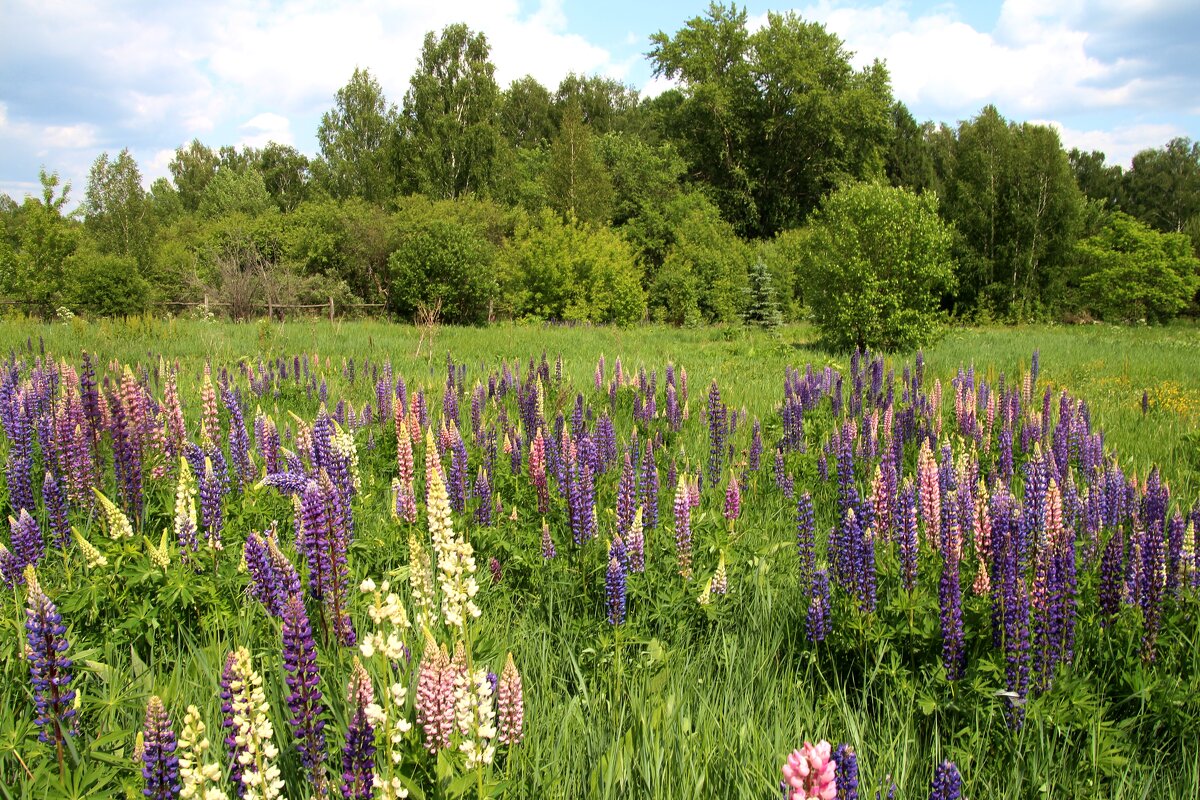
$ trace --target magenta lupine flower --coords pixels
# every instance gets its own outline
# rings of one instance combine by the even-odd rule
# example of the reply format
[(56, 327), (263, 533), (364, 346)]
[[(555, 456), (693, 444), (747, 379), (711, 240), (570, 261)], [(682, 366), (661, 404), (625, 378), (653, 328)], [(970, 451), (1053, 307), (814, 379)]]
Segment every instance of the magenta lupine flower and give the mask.
[(741, 505), (741, 497), (740, 486), (736, 474), (731, 472), (725, 496), (723, 512), (725, 519), (731, 523), (735, 522), (740, 515)]
[(537, 506), (539, 514), (546, 514), (549, 510), (549, 498), (547, 486), (546, 463), (546, 454), (545, 441), (540, 427), (535, 436), (530, 446), (529, 465), (530, 476), (537, 493)]
[(75, 714), (73, 703), (76, 693), (70, 689), (72, 661), (65, 656), (68, 644), (64, 637), (66, 629), (54, 603), (48, 598), (37, 584), (33, 582), (26, 603), (27, 656), (30, 664), (30, 674), (37, 713), (34, 723), (40, 727), (39, 741), (57, 744), (60, 768), (63, 762), (62, 742), (66, 724)]
[(496, 688), (497, 704), (498, 740), (503, 745), (514, 745), (522, 742), (524, 712), (522, 680), (513, 660), (512, 654), (509, 652)]
[(618, 481), (616, 509), (616, 528), (618, 536), (624, 537), (629, 531), (633, 519), (636, 502), (636, 489), (634, 472), (629, 451), (626, 451), (620, 476)]
[(680, 575), (685, 578), (691, 578), (692, 542), (690, 523), (691, 504), (690, 506), (688, 484), (686, 475), (680, 475), (677, 487), (674, 506), (676, 551)]
[(291, 714), (289, 721), (301, 762), (319, 797), (326, 794), (324, 718), (325, 709), (319, 687), (319, 676), (316, 660), (316, 647), (302, 597), (293, 594), (284, 604), (282, 616), (283, 669), (288, 673), (285, 679), (289, 692), (286, 701)]
[(371, 800), (374, 796), (375, 728), (366, 710), (375, 700), (370, 678), (356, 657), (347, 690), (348, 700), (351, 712), (347, 727), (345, 743), (343, 748), (341, 793), (345, 800)]
[(838, 788), (835, 776), (837, 766), (832, 759), (830, 743), (822, 740), (815, 745), (807, 741), (802, 748), (794, 751), (789, 755), (782, 768), (787, 800), (835, 800), (838, 796)]
[(176, 755), (176, 737), (165, 708), (159, 696), (151, 696), (148, 702), (145, 717), (142, 760), (143, 764), (142, 773), (144, 781), (143, 795), (151, 800), (170, 800), (179, 796), (180, 788), (178, 777), (178, 759)]

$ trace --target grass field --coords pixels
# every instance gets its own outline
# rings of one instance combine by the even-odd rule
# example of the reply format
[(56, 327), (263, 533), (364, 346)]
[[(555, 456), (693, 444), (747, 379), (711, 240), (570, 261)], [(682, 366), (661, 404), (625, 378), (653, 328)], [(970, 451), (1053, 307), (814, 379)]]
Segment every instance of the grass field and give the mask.
[[(327, 388), (330, 409), (341, 399), (359, 408), (376, 400), (373, 376), (388, 361), (411, 393), (424, 389), (433, 425), (441, 417), (447, 355), (466, 370), (462, 419), (472, 478), (485, 460), (467, 419), (472, 388), (507, 363), (522, 375), (545, 352), (551, 375), (560, 356), (563, 378), (545, 382), (545, 420), (564, 412), (568, 427), (577, 392), (594, 415), (611, 411), (620, 453), (631, 436), (635, 389), (621, 386), (614, 403), (592, 383), (599, 356), (605, 356), (607, 384), (618, 356), (627, 372), (656, 371), (661, 412), (667, 363), (687, 371), (690, 415), (677, 432), (661, 416), (635, 423), (643, 438), (659, 434), (660, 526), (646, 534), (646, 572), (627, 574), (627, 621), (615, 626), (606, 619), (606, 585), (620, 462), (595, 479), (596, 539), (574, 546), (567, 503), (552, 490), (549, 523), (559, 556), (542, 558), (541, 522), (527, 466), (514, 476), (502, 452), (492, 477), (503, 508), (491, 525), (478, 524), (468, 508), (452, 518), (475, 546), (481, 615), (462, 637), (472, 658), (498, 673), (509, 651), (524, 679), (525, 741), (501, 750), (483, 773), (465, 769), (458, 753), (425, 754), (416, 727), (398, 748), (412, 796), (599, 797), (778, 797), (779, 764), (806, 739), (849, 743), (858, 754), (860, 796), (927, 797), (934, 765), (951, 758), (963, 774), (967, 798), (1193, 797), (1200, 782), (1200, 629), (1196, 589), (1187, 586), (1163, 603), (1154, 662), (1143, 659), (1143, 615), (1133, 601), (1101, 627), (1099, 559), (1080, 556), (1074, 658), (1061, 666), (1049, 690), (1023, 697), (1024, 725), (1015, 730), (1006, 722), (1005, 652), (992, 646), (990, 598), (963, 591), (966, 672), (952, 682), (943, 667), (938, 585), (943, 559), (923, 547), (915, 592), (901, 589), (896, 552), (879, 546), (878, 601), (870, 614), (835, 587), (829, 639), (816, 646), (805, 637), (810, 596), (798, 584), (796, 507), (772, 478), (772, 450), (781, 436), (785, 368), (835, 368), (851, 385), (849, 357), (820, 350), (810, 329), (790, 326), (774, 336), (740, 329), (445, 328), (428, 344), (414, 328), (367, 321), (243, 325), (147, 320), (122, 323), (0, 324), (0, 346), (28, 367), (41, 351), (79, 366), (83, 348), (97, 354), (101, 372), (119, 381), (123, 364), (146, 366), (145, 389), (156, 400), (164, 395), (158, 357), (177, 362), (189, 437), (198, 437), (202, 365), (225, 368), (242, 395), (247, 427), (259, 406), (283, 430), (314, 422), (320, 394), (287, 379), (256, 397), (242, 370), (301, 355)], [(303, 557), (292, 539), (292, 502), (270, 488), (250, 486), (224, 497), (224, 549), (214, 570), (207, 557), (185, 567), (176, 547), (166, 570), (151, 564), (142, 537), (112, 542), (96, 515), (74, 507), (70, 520), (108, 559), (107, 567), (85, 568), (77, 548), (47, 553), (37, 572), (62, 614), (79, 696), (78, 727), (63, 779), (53, 747), (38, 743), (25, 648), (24, 587), (15, 588), (0, 649), (5, 681), (0, 712), (0, 796), (141, 796), (142, 778), (131, 754), (150, 694), (162, 697), (178, 734), (185, 707), (198, 706), (223, 764), (218, 678), (229, 650), (247, 645), (264, 677), (288, 797), (312, 796), (290, 737), (278, 621), (245, 593), (250, 578), (238, 563), (246, 536), (278, 520), (284, 552), (304, 575)], [(1193, 326), (1136, 329), (1097, 326), (955, 329), (924, 353), (926, 393), (938, 379), (954, 453), (991, 461), (952, 433), (955, 374), (974, 365), (976, 380), (1017, 387), (1036, 350), (1041, 364), (1033, 405), (1047, 387), (1086, 401), (1093, 430), (1103, 431), (1105, 448), (1141, 486), (1155, 463), (1170, 487), (1171, 510), (1189, 511), (1200, 495), (1200, 330)], [(354, 433), (362, 484), (353, 500), (354, 536), (347, 556), (350, 586), (391, 576), (412, 616), (408, 536), (428, 539), (422, 477), (416, 493), (421, 512), (415, 525), (393, 519), (389, 483), (397, 471), (395, 431), (390, 422)], [(696, 469), (710, 458), (705, 394), (715, 379), (724, 405), (747, 414), (732, 436), (733, 464), (744, 465), (755, 418), (766, 442), (760, 470), (743, 469), (742, 512), (732, 525), (722, 515), (729, 463), (691, 514), (695, 577), (679, 576), (667, 468)], [(823, 541), (837, 522), (837, 479), (820, 480), (815, 460), (838, 423), (827, 401), (805, 415), (806, 452), (789, 452), (785, 463), (799, 493), (812, 492), (822, 561), (834, 555)], [(331, 775), (341, 775), (341, 739), (350, 712), (344, 695), (355, 650), (317, 637)], [(144, 533), (153, 542), (171, 525), (176, 481), (149, 477), (162, 456), (146, 446)], [(408, 629), (408, 720), (414, 721), (415, 670), (423, 648), (420, 631)], [(482, 429), (501, 428), (500, 406), (515, 424), (518, 407), (512, 395), (483, 409)], [(722, 557), (728, 570), (729, 594), (696, 601)], [(356, 627), (368, 631), (367, 596), (353, 592), (350, 611)], [(115, 500), (117, 488), (110, 457), (99, 487)], [(870, 458), (855, 466), (858, 487), (871, 491)], [(913, 353), (887, 359), (898, 381)], [(439, 623), (433, 635), (450, 646), (456, 633)], [(972, 548), (961, 583), (970, 587), (976, 555)], [(916, 442), (905, 451), (904, 474), (914, 471)], [(423, 476), (425, 446), (417, 441), (416, 472)]]

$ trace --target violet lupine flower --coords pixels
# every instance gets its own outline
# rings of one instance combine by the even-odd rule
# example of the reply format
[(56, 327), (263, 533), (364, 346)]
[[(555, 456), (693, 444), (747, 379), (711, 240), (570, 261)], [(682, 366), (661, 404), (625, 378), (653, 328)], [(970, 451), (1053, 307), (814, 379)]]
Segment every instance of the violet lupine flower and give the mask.
[(1109, 538), (1102, 553), (1100, 567), (1100, 580), (1097, 597), (1101, 614), (1100, 621), (1102, 627), (1107, 627), (1119, 610), (1123, 589), (1125, 542), (1119, 526)]
[(902, 582), (906, 592), (911, 595), (915, 588), (918, 574), (917, 491), (910, 479), (900, 494), (898, 540)]
[(1141, 534), (1141, 554), (1140, 573), (1137, 588), (1137, 598), (1143, 614), (1143, 641), (1142, 654), (1145, 661), (1150, 662), (1155, 661), (1155, 646), (1162, 609), (1164, 567), (1163, 558), (1163, 543), (1161, 534), (1147, 530)]
[(230, 416), (229, 439), (229, 449), (233, 464), (233, 470), (240, 489), (254, 480), (254, 469), (250, 454), (250, 442), (238, 397), (230, 388), (226, 387), (222, 391), (222, 400)]
[(142, 773), (144, 781), (143, 795), (151, 800), (170, 800), (179, 796), (180, 791), (178, 758), (175, 753), (176, 747), (176, 737), (164, 706), (159, 696), (151, 696), (148, 702), (145, 717), (142, 760), (143, 764)]
[(642, 512), (643, 529), (656, 530), (658, 522), (658, 503), (660, 487), (657, 466), (654, 452), (655, 446), (653, 441), (648, 441), (645, 446), (640, 474), (639, 489), (639, 501)]
[(33, 431), (22, 391), (12, 399), (8, 415), (9, 450), (5, 469), (8, 489), (10, 510), (15, 513), (23, 509), (36, 510), (32, 484), (33, 456)]
[(447, 486), (451, 508), (456, 512), (462, 513), (465, 507), (467, 491), (468, 473), (468, 458), (464, 441), (453, 422), (449, 427), (450, 438), (451, 461), (447, 479)]
[(205, 457), (203, 471), (199, 477), (200, 519), (209, 548), (214, 552), (215, 564), (215, 552), (223, 549), (222, 541), (223, 525), (223, 502), (225, 487), (225, 465), (220, 450), (216, 448), (213, 452), (215, 458)]
[(60, 769), (63, 765), (63, 740), (68, 721), (74, 717), (76, 712), (73, 703), (76, 693), (70, 689), (72, 661), (64, 655), (69, 645), (65, 638), (66, 628), (54, 603), (48, 598), (34, 579), (32, 569), (26, 569), (26, 580), (30, 587), (26, 606), (27, 655), (37, 714), (34, 722), (40, 729), (38, 739), (45, 743), (53, 743), (57, 746)]
[(524, 710), (522, 680), (513, 660), (512, 654), (508, 653), (504, 667), (501, 672), (496, 686), (497, 708), (498, 738), (500, 744), (510, 746), (521, 743), (523, 737), (523, 728)]
[(794, 751), (789, 755), (782, 768), (785, 800), (835, 800), (839, 795), (839, 782), (836, 776), (837, 766), (832, 756), (830, 743), (821, 740), (815, 745), (805, 741), (803, 748)]
[(816, 569), (816, 553), (815, 528), (813, 507), (811, 496), (808, 492), (801, 493), (797, 500), (796, 522), (797, 528), (797, 548), (799, 560), (799, 583), (802, 596), (807, 596), (811, 593), (813, 581)]
[(490, 475), (487, 469), (481, 465), (474, 483), (473, 493), (478, 501), (474, 514), (474, 518), (479, 525), (487, 527), (492, 525), (494, 508), (492, 485)]
[(619, 538), (612, 540), (609, 549), (609, 560), (605, 580), (607, 617), (610, 624), (616, 626), (625, 622), (627, 605), (625, 549)]
[(732, 524), (737, 520), (740, 515), (741, 507), (741, 497), (740, 486), (735, 473), (731, 472), (730, 479), (728, 483), (723, 510), (723, 514), (726, 520)]
[(37, 566), (46, 552), (43, 535), (37, 522), (23, 507), (17, 518), (9, 517), (12, 554), (15, 558), (13, 568), (19, 577), (26, 566)]
[(556, 550), (553, 539), (551, 535), (549, 525), (543, 517), (541, 532), (541, 540), (542, 554), (544, 559), (553, 559), (556, 555)]
[(708, 469), (709, 485), (716, 486), (719, 481), (719, 475), (725, 454), (725, 448), (727, 429), (727, 408), (722, 401), (718, 384), (715, 378), (710, 385), (708, 401), (708, 418), (710, 433), (710, 451)]
[(310, 623), (301, 597), (297, 594), (288, 598), (282, 610), (282, 645), (284, 670), (288, 673), (285, 679), (289, 692), (286, 701), (291, 714), (289, 721), (302, 765), (318, 796), (326, 795), (324, 715), (325, 710), (320, 689), (316, 658), (316, 648)]
[(943, 547), (943, 563), (939, 586), (939, 596), (942, 645), (942, 659), (948, 680), (957, 680), (962, 677), (966, 656), (962, 612), (962, 596), (959, 578), (959, 555), (954, 547)]
[(51, 535), (60, 549), (66, 549), (71, 537), (70, 526), (68, 520), (66, 499), (58, 482), (52, 472), (46, 471), (42, 491)]
[(836, 764), (836, 772), (837, 796), (838, 800), (858, 800), (858, 766), (857, 757), (854, 749), (847, 744), (842, 743), (834, 751), (830, 759)]
[(806, 619), (806, 634), (810, 643), (816, 644), (824, 641), (830, 631), (831, 621), (830, 596), (830, 586), (828, 573), (826, 569), (818, 569), (813, 576), (812, 587)]
[(336, 491), (326, 474), (322, 472), (321, 483), (310, 480), (301, 501), (301, 509), (303, 536), (298, 545), (305, 555), (309, 568), (309, 590), (315, 600), (322, 605), (321, 624), (323, 635), (328, 637), (331, 625), (341, 642), (348, 646), (354, 643), (354, 633), (346, 607), (347, 573), (344, 536), (336, 529), (333, 504)]
[(962, 796), (962, 779), (954, 763), (949, 761), (944, 761), (936, 768), (931, 784), (929, 800), (959, 800)]
[(686, 579), (691, 577), (692, 545), (692, 538), (690, 526), (690, 516), (691, 508), (688, 484), (686, 475), (679, 476), (674, 505), (676, 551), (680, 575)]
[(758, 418), (755, 417), (752, 427), (751, 445), (749, 450), (747, 467), (751, 471), (757, 472), (760, 467), (762, 448), (761, 424)]
[(1181, 513), (1177, 511), (1171, 518), (1167, 525), (1167, 542), (1165, 584), (1166, 594), (1171, 597), (1177, 596), (1183, 582), (1185, 566), (1184, 561), (1184, 552), (1185, 522)]

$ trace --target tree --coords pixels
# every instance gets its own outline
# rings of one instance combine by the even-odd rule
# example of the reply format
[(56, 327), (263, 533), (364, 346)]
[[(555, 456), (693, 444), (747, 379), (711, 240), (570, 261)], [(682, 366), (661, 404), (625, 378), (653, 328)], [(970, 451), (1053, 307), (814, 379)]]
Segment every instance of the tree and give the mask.
[(1082, 192), (1088, 199), (1098, 202), (1104, 210), (1113, 210), (1119, 208), (1121, 203), (1123, 172), (1119, 165), (1107, 165), (1105, 153), (1098, 151), (1085, 152), (1073, 147), (1068, 154), (1068, 161), (1077, 184)]
[(586, 76), (570, 73), (561, 80), (554, 97), (554, 107), (555, 117), (560, 127), (571, 108), (577, 109), (583, 122), (599, 135), (636, 126), (635, 118), (639, 107), (637, 92), (616, 80), (598, 75)]
[(490, 57), (490, 48), (483, 33), (472, 33), (464, 23), (445, 27), (439, 37), (432, 32), (426, 34), (418, 67), (411, 79), (403, 104), (401, 160), (405, 188), (439, 199), (451, 199), (473, 193), (486, 196), (495, 181), (495, 167), (501, 140), (497, 117), (499, 94)]
[(768, 14), (767, 25), (750, 34), (745, 10), (713, 3), (705, 16), (692, 19), (671, 38), (662, 32), (652, 35), (654, 72), (681, 84), (680, 102), (659, 104), (668, 131), (689, 164), (692, 179), (709, 184), (723, 216), (744, 236), (767, 236), (802, 222), (828, 191), (846, 180), (880, 175), (891, 134), (891, 97), (888, 73), (879, 61), (862, 70), (854, 70), (840, 39), (815, 23), (806, 23), (793, 14)]
[(572, 104), (564, 114), (562, 126), (551, 147), (549, 163), (545, 177), (546, 193), (550, 206), (561, 213), (565, 219), (573, 218), (587, 224), (607, 224), (611, 216), (613, 199), (612, 183), (604, 163), (597, 155), (588, 126), (582, 119), (578, 105)]
[(752, 265), (749, 272), (746, 309), (743, 313), (743, 321), (748, 325), (755, 325), (770, 330), (778, 328), (782, 323), (782, 314), (774, 286), (771, 272), (762, 259), (757, 259)]
[(320, 150), (325, 166), (324, 176), (331, 194), (336, 197), (359, 197), (373, 204), (382, 205), (392, 198), (395, 188), (391, 159), (397, 119), (394, 106), (388, 104), (380, 85), (366, 69), (356, 68), (347, 84), (337, 91), (334, 108), (323, 115), (317, 134)]
[(1184, 234), (1162, 233), (1123, 213), (1110, 214), (1103, 229), (1096, 235), (1080, 241), (1076, 247), (1082, 270), (1081, 288), (1089, 308), (1104, 319), (1125, 321), (1142, 320), (1165, 322), (1185, 309), (1193, 299), (1200, 284), (1200, 261), (1193, 255), (1189, 239)]
[(486, 322), (498, 289), (494, 270), (495, 250), (477, 227), (443, 219), (434, 219), (408, 233), (389, 259), (389, 269), (393, 279), (389, 299), (389, 309), (405, 317), (411, 317), (422, 304), (431, 305), (440, 299), (443, 320), (449, 323), (476, 324)]
[(145, 191), (141, 185), (142, 177), (136, 162), (127, 149), (123, 149), (114, 160), (110, 160), (107, 153), (102, 153), (91, 166), (84, 202), (85, 227), (102, 252), (130, 258), (141, 264), (146, 263), (153, 231), (153, 220)]
[(555, 126), (552, 114), (552, 102), (550, 92), (531, 76), (527, 75), (513, 82), (501, 97), (499, 111), (499, 123), (501, 134), (511, 146), (519, 148), (533, 148), (547, 145), (554, 136)]
[(1047, 126), (1007, 123), (993, 106), (988, 106), (974, 119), (960, 124), (947, 164), (945, 215), (962, 234), (964, 244), (972, 251), (960, 276), (960, 303), (1020, 321), (1047, 312), (1058, 299), (1055, 294), (1072, 259), (1072, 249), (1080, 228), (1083, 200), (1056, 131)]
[(875, 183), (855, 183), (828, 196), (811, 222), (811, 236), (804, 241), (800, 269), (809, 305), (824, 338), (834, 347), (904, 349), (928, 344), (937, 330), (940, 293), (951, 285), (955, 274), (950, 256), (952, 236), (949, 227), (938, 217), (936, 197), (930, 193), (918, 195), (908, 190)]
[(307, 157), (291, 146), (271, 142), (257, 153), (256, 166), (262, 177), (266, 190), (281, 211), (292, 211), (309, 196), (310, 163)]
[(195, 138), (189, 145), (177, 148), (173, 159), (168, 165), (182, 205), (188, 211), (194, 211), (198, 208), (204, 189), (215, 174), (220, 162), (219, 156)]
[(0, 247), (0, 289), (10, 296), (26, 302), (28, 310), (49, 317), (67, 299), (66, 262), (77, 246), (79, 237), (75, 223), (63, 214), (70, 192), (70, 184), (60, 185), (58, 174), (40, 170), (39, 175), (43, 191), (41, 199), (26, 197), (20, 210), (20, 223), (16, 235), (16, 246)]
[(149, 307), (150, 297), (150, 285), (140, 274), (137, 262), (131, 257), (80, 249), (68, 259), (71, 278), (71, 307), (96, 316), (115, 317), (144, 313)]
[(1162, 148), (1143, 150), (1134, 156), (1130, 170), (1125, 175), (1124, 189), (1128, 201), (1125, 210), (1158, 230), (1166, 232), (1182, 232), (1189, 221), (1200, 213), (1200, 141), (1194, 142), (1186, 138), (1176, 138)]
[(891, 109), (892, 136), (885, 157), (885, 173), (891, 185), (911, 189), (918, 192), (933, 188), (935, 181), (933, 158), (926, 140), (924, 128), (917, 123), (904, 103), (896, 100)]
[(266, 213), (274, 209), (275, 205), (267, 191), (261, 174), (255, 168), (240, 172), (231, 167), (221, 167), (205, 189), (198, 208), (200, 214), (210, 218), (219, 217), (237, 213), (254, 216)]

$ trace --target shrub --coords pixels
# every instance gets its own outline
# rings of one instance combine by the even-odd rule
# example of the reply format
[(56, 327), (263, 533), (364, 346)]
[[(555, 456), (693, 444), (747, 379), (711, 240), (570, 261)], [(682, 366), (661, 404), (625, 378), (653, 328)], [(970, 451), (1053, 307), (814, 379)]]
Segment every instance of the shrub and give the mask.
[(389, 299), (390, 309), (404, 317), (411, 317), (421, 303), (430, 304), (441, 298), (443, 320), (449, 323), (481, 323), (486, 321), (497, 293), (497, 282), (494, 271), (495, 250), (475, 226), (444, 220), (434, 220), (411, 229), (388, 260), (392, 283)]
[(74, 297), (72, 307), (94, 316), (117, 317), (144, 313), (148, 309), (150, 300), (150, 285), (139, 273), (136, 258), (82, 251), (69, 258), (68, 272)]
[(811, 223), (811, 233), (800, 246), (800, 276), (814, 318), (827, 342), (838, 348), (856, 347), (892, 350), (920, 346), (930, 341), (938, 328), (940, 292), (954, 281), (951, 229), (937, 216), (936, 200), (932, 194), (917, 195), (905, 189), (872, 183), (849, 185), (827, 197)]

